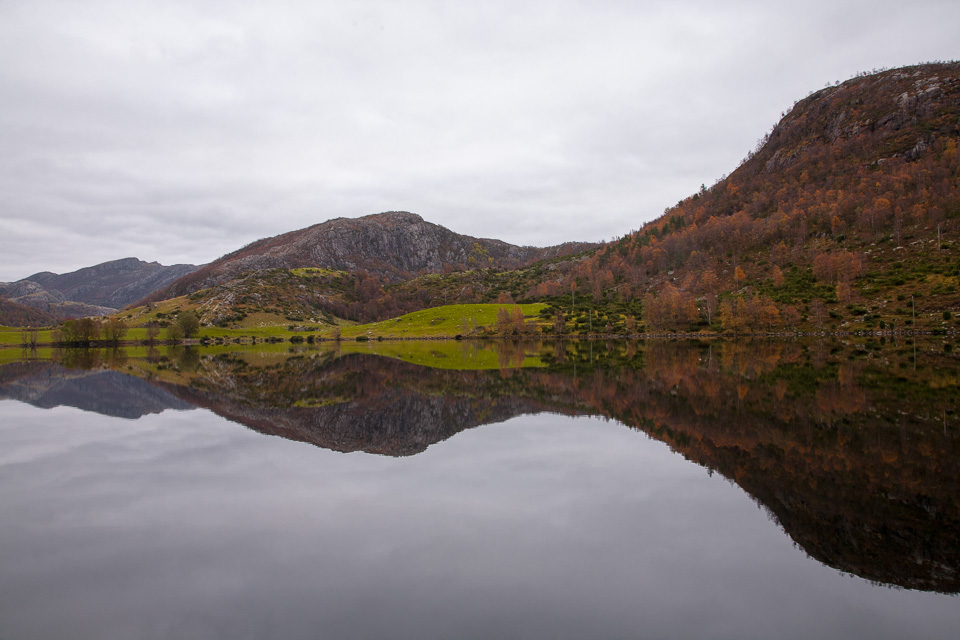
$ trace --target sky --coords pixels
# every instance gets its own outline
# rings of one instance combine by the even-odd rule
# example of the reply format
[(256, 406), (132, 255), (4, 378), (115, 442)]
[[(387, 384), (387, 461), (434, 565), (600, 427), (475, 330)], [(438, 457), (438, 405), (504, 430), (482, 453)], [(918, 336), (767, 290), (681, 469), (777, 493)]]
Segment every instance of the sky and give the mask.
[(680, 200), (729, 173), (799, 98), (858, 72), (960, 58), (960, 3), (954, 0), (761, 2), (525, 1), (442, 2), (204, 1), (0, 0), (0, 281), (12, 281), (46, 269), (59, 273), (127, 256), (165, 263), (206, 263), (251, 241), (333, 219), (402, 209), (458, 232), (525, 245), (611, 240), (638, 228)]

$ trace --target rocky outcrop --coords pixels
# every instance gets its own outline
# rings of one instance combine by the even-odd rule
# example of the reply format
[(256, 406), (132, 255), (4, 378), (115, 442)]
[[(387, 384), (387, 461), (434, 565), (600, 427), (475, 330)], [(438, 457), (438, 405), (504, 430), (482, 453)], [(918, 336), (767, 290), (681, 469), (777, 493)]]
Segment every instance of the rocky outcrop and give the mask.
[[(836, 86), (823, 89), (798, 102), (771, 132), (753, 167), (745, 167), (746, 172), (760, 170), (774, 174), (805, 161), (814, 161), (825, 153), (841, 151), (848, 162), (876, 163), (898, 157), (913, 161), (921, 156), (935, 136), (948, 137), (957, 135), (957, 114), (960, 109), (960, 65), (952, 63), (923, 65), (892, 70), (850, 80)], [(873, 138), (880, 142), (869, 143)]]

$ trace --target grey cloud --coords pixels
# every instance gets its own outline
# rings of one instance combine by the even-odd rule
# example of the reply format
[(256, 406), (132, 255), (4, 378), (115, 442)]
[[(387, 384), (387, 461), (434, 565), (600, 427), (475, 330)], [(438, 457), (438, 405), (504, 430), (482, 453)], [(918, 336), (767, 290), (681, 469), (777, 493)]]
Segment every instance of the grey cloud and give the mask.
[(63, 271), (130, 254), (149, 260), (204, 262), (254, 239), (335, 218), (403, 208), (461, 232), (530, 245), (609, 238), (635, 229), (686, 195), (728, 173), (793, 102), (825, 84), (871, 68), (958, 57), (954, 26), (960, 19), (956, 3), (711, 3), (410, 3), (106, 2), (70, 3), (41, 1), (0, 3), (0, 222), (4, 231), (0, 281), (46, 269)]

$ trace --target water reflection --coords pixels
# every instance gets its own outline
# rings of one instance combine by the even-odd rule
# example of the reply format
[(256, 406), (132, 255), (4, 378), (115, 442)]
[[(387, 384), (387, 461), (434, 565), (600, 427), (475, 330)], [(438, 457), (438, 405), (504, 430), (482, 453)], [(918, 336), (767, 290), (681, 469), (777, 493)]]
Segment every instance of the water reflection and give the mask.
[[(44, 406), (63, 404), (130, 418), (164, 408), (203, 407), (256, 431), (343, 452), (359, 451), (392, 456), (410, 456), (470, 428), (541, 412), (604, 416), (645, 432), (685, 457), (734, 481), (758, 501), (805, 552), (828, 566), (884, 584), (952, 593), (960, 592), (960, 434), (957, 358), (938, 345), (818, 342), (622, 343), (441, 343), (400, 345), (337, 345), (337, 350), (223, 351), (217, 353), (188, 348), (167, 349), (136, 356), (114, 352), (60, 353), (55, 362), (8, 365), (0, 369), (0, 395)], [(124, 387), (124, 411), (110, 413), (110, 400)], [(374, 355), (380, 349), (391, 359)]]

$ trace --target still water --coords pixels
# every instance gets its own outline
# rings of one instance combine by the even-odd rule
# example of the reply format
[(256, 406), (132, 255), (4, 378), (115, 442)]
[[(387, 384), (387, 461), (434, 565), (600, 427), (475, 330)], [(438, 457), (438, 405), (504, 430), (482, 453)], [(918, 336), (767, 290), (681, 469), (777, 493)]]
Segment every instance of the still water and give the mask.
[(329, 352), (158, 352), (147, 354), (64, 354), (0, 367), (0, 526), (0, 638), (812, 638), (954, 638), (960, 625), (960, 517), (960, 418), (957, 414), (957, 361), (937, 345), (664, 344), (408, 346), (383, 356), (372, 345)]

